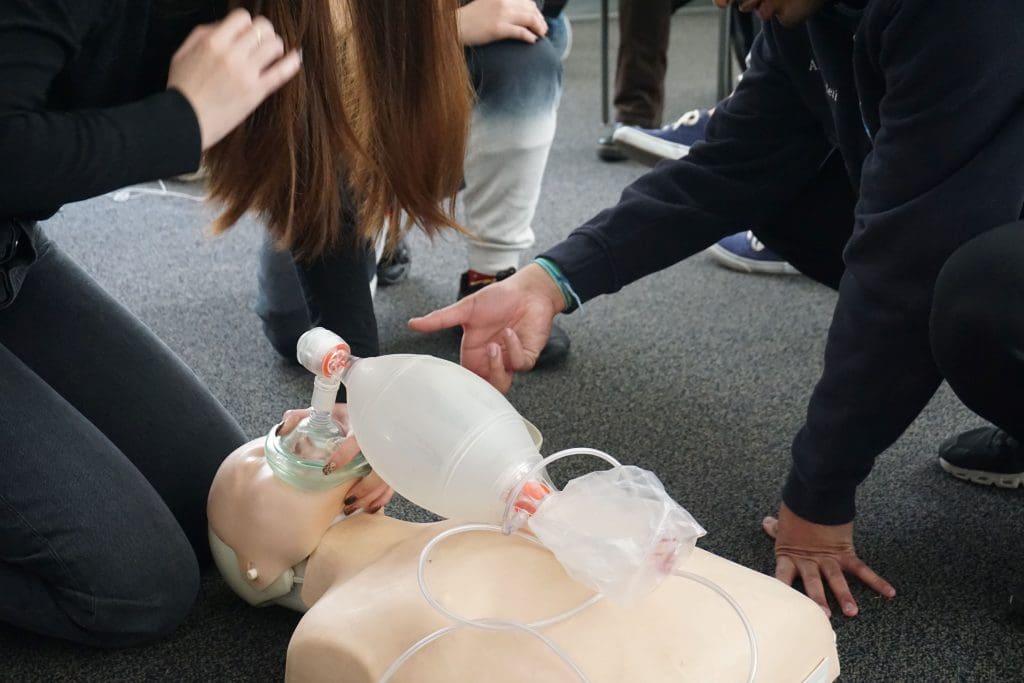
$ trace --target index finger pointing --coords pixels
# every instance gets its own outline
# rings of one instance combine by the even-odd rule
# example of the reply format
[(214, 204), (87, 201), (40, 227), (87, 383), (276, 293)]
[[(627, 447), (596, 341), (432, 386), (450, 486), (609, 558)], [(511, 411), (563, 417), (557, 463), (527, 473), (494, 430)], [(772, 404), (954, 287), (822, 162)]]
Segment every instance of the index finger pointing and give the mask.
[(469, 306), (462, 301), (460, 301), (441, 309), (436, 310), (424, 316), (410, 319), (407, 326), (414, 331), (425, 333), (434, 332), (464, 324), (468, 317)]

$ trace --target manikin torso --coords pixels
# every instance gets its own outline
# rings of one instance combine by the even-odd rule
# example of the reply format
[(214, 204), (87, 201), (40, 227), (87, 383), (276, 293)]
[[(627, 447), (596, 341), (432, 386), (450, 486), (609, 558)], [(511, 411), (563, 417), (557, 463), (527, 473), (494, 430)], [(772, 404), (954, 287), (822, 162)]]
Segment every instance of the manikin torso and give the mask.
[[(420, 593), (415, 571), (422, 547), (454, 522), (415, 524), (377, 515), (358, 514), (331, 525), (350, 486), (315, 494), (299, 491), (275, 478), (262, 458), (263, 440), (244, 445), (228, 457), (218, 473), (210, 495), (210, 520), (215, 552), (221, 541), (234, 551), (228, 562), (222, 549), (217, 565), (240, 594), (255, 605), (282, 572), (305, 561), (300, 597), (289, 605), (307, 609), (288, 646), (287, 679), (295, 681), (374, 682), (410, 645), (451, 622), (431, 608)], [(702, 585), (672, 576), (639, 603), (625, 608), (605, 599), (567, 621), (544, 628), (543, 632), (563, 649), (592, 682), (745, 681), (749, 664), (749, 648), (742, 623), (723, 598)], [(424, 576), (434, 595), (448, 609), (470, 618), (497, 618), (528, 622), (554, 616), (586, 601), (592, 593), (567, 575), (549, 551), (521, 538), (481, 532), (453, 536), (435, 548)], [(759, 647), (758, 681), (832, 681), (838, 674), (834, 635), (826, 617), (812, 601), (774, 579), (697, 549), (682, 568), (716, 582), (737, 600), (753, 624)], [(559, 682), (577, 680), (563, 662), (529, 634), (462, 629), (431, 644), (411, 658), (392, 679), (397, 682), (504, 681)]]

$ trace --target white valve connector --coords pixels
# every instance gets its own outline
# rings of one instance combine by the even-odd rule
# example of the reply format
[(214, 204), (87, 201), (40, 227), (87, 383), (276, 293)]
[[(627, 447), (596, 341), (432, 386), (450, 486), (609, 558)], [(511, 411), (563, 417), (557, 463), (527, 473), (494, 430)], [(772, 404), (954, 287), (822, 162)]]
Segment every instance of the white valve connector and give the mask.
[(317, 327), (308, 331), (301, 336), (297, 344), (297, 360), (305, 368), (316, 375), (337, 380), (340, 371), (349, 365), (351, 354), (350, 347), (340, 336), (326, 329)]
[(297, 361), (316, 376), (311, 402), (314, 413), (331, 414), (341, 383), (342, 370), (348, 367), (351, 361), (350, 347), (340, 336), (326, 329), (318, 327), (308, 331), (301, 336), (297, 344)]

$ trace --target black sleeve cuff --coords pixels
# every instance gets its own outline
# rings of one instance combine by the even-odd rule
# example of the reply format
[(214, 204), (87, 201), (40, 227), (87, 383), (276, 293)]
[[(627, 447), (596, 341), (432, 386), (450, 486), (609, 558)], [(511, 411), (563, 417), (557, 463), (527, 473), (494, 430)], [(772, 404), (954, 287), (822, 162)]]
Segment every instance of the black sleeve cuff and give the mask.
[(147, 136), (144, 145), (148, 150), (151, 166), (147, 174), (154, 178), (169, 178), (196, 171), (200, 165), (202, 150), (201, 132), (195, 111), (185, 96), (175, 88), (147, 98), (139, 103), (150, 123), (150, 129), (156, 134)]
[(581, 228), (571, 234), (564, 240), (538, 256), (547, 259), (556, 264), (582, 303), (600, 295), (614, 292), (621, 288), (618, 284), (612, 264), (602, 243), (587, 232), (585, 228)]
[(845, 524), (854, 520), (856, 514), (855, 503), (856, 487), (841, 487), (829, 489), (812, 488), (801, 479), (795, 468), (791, 468), (783, 488), (782, 498), (787, 507), (803, 519), (816, 524), (829, 525)]

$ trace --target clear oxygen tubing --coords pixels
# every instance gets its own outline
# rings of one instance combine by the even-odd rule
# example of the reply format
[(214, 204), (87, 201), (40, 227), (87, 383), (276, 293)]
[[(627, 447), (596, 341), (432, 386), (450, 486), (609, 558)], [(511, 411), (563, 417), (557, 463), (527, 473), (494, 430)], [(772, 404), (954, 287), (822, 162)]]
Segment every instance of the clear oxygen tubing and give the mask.
[(160, 189), (151, 188), (138, 185), (120, 189), (115, 191), (109, 192), (104, 196), (116, 202), (122, 203), (141, 196), (149, 196), (164, 197), (180, 199), (201, 203), (207, 200), (207, 196), (169, 190), (163, 180), (158, 181)]
[(730, 594), (718, 585), (705, 577), (683, 570), (676, 569), (673, 575), (693, 581), (710, 589), (719, 595), (730, 605), (742, 622), (747, 635), (750, 651), (750, 662), (747, 683), (753, 683), (756, 677), (758, 662), (758, 649), (756, 637), (752, 625), (739, 604)]
[[(514, 534), (538, 545), (543, 545), (537, 539), (517, 531), (523, 520), (517, 526), (513, 517), (513, 508), (525, 484), (534, 479), (538, 473), (550, 463), (574, 455), (590, 455), (606, 461), (614, 467), (620, 467), (621, 463), (608, 454), (595, 449), (578, 447), (562, 450), (543, 459), (523, 477), (509, 495), (502, 526), (487, 524), (467, 524), (454, 527), (438, 534), (421, 550), (417, 568), (417, 580), (424, 599), (439, 613), (456, 623), (437, 630), (412, 645), (395, 660), (378, 680), (378, 683), (388, 683), (401, 667), (423, 648), (448, 634), (467, 627), (489, 630), (516, 630), (524, 632), (541, 641), (570, 668), (577, 678), (584, 683), (590, 681), (571, 658), (554, 642), (538, 630), (569, 619), (600, 601), (604, 596), (596, 594), (576, 607), (546, 619), (528, 623), (494, 619), (469, 619), (446, 609), (431, 593), (425, 579), (425, 568), (431, 553), (437, 545), (446, 539), (459, 534), (477, 531), (499, 532), (508, 535)], [(682, 570), (674, 570), (673, 575), (696, 582), (712, 590), (723, 598), (735, 612), (744, 626), (750, 647), (750, 663), (746, 683), (753, 683), (757, 674), (758, 654), (756, 636), (751, 623), (739, 604), (728, 592), (707, 578)]]
[[(501, 526), (488, 524), (466, 524), (444, 531), (432, 539), (421, 551), (417, 568), (417, 578), (422, 595), (435, 610), (456, 623), (435, 631), (411, 646), (395, 660), (379, 679), (377, 683), (388, 683), (397, 671), (414, 655), (431, 643), (450, 633), (469, 627), (485, 630), (506, 631), (516, 630), (526, 633), (540, 641), (565, 663), (579, 681), (589, 683), (587, 678), (575, 663), (555, 642), (538, 630), (544, 627), (568, 619), (601, 600), (603, 596), (596, 594), (580, 605), (560, 615), (539, 621), (525, 623), (496, 619), (470, 619), (452, 612), (439, 603), (430, 591), (425, 578), (425, 568), (430, 554), (436, 545), (451, 536), (476, 531), (503, 533)], [(520, 533), (516, 534), (538, 545), (543, 545), (535, 539)]]

